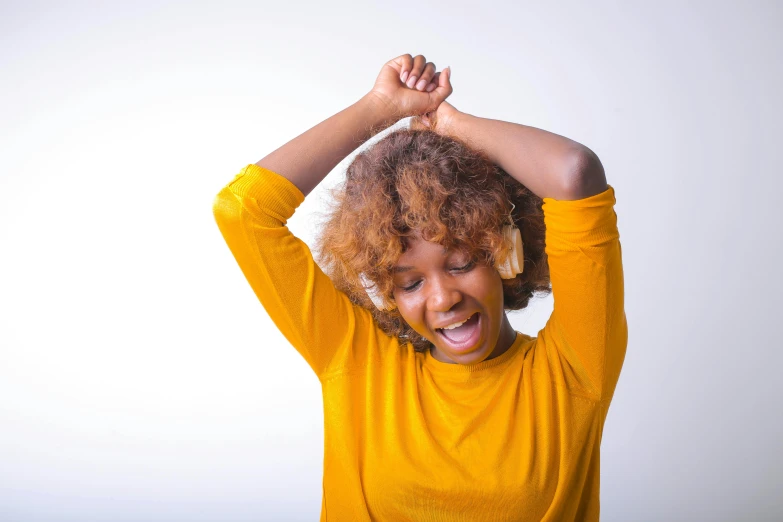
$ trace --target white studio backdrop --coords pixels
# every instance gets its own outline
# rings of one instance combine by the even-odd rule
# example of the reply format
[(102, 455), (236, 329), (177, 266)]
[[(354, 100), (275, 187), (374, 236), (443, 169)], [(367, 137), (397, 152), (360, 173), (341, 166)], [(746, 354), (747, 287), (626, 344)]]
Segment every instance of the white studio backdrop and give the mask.
[[(539, 127), (577, 140), (597, 152), (615, 189), (624, 263), (629, 342), (625, 364), (605, 427), (602, 449), (602, 521), (657, 520), (766, 521), (783, 519), (780, 400), (782, 280), (777, 263), (781, 253), (779, 147), (783, 136), (781, 4), (774, 2), (604, 2), (543, 4), (539, 2), (355, 2), (320, 3), (4, 2), (0, 7), (0, 416), (0, 520), (16, 522), (316, 520), (320, 512), (323, 447), (323, 415), (319, 383), (304, 361), (277, 331), (243, 277), (213, 221), (211, 200), (240, 169), (359, 99), (370, 89), (383, 63), (403, 53), (423, 54), (440, 69), (452, 66), (454, 93), (448, 101), (468, 113)], [(327, 190), (341, 180), (350, 156), (310, 195), (288, 224), (294, 233), (313, 246)], [(516, 329), (535, 336), (552, 311), (551, 297), (509, 316)]]

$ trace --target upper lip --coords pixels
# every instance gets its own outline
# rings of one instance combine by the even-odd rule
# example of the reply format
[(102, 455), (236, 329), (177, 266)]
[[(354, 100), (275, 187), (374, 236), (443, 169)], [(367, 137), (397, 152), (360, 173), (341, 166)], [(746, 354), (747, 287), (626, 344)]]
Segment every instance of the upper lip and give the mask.
[(439, 326), (434, 326), (434, 329), (441, 329), (445, 327), (453, 324), (462, 322), (468, 319), (478, 312), (473, 312), (464, 316), (460, 317), (455, 317), (446, 321), (442, 322)]

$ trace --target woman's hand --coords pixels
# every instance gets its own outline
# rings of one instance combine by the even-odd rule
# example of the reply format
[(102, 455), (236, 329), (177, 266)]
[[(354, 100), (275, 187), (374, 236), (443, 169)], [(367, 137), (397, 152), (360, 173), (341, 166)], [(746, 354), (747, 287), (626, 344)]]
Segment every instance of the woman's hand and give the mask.
[(450, 69), (448, 68), (442, 72), (436, 72), (434, 63), (426, 61), (424, 55), (417, 55), (414, 59), (409, 53), (390, 60), (383, 67), (370, 94), (384, 104), (400, 119), (411, 116), (417, 116), (437, 109), (442, 103), (453, 91), (450, 81)]
[(410, 128), (416, 130), (431, 130), (443, 135), (456, 135), (456, 121), (462, 113), (449, 103), (444, 100), (435, 111), (428, 112), (419, 116), (416, 116), (411, 119)]

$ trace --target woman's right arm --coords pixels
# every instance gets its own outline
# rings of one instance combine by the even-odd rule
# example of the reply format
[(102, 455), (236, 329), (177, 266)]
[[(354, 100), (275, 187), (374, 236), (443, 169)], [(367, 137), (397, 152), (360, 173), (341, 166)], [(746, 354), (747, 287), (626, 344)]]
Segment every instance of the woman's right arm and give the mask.
[(257, 166), (268, 169), (288, 179), (306, 196), (312, 191), (336, 165), (373, 135), (393, 124), (398, 119), (378, 97), (371, 92), (352, 105), (318, 124), (274, 151), (257, 162)]
[[(368, 354), (352, 351), (355, 339), (367, 340), (375, 327), (370, 312), (354, 305), (343, 292), (338, 291), (314, 261), (308, 246), (287, 229), (286, 222), (312, 189), (346, 156), (374, 133), (402, 117), (418, 114), (445, 98), (452, 91), (447, 81), (441, 78), (439, 87), (428, 92), (406, 88), (392, 64), (401, 65), (393, 60), (385, 65), (372, 91), (356, 103), (299, 136), (256, 163), (248, 165), (216, 196), (213, 211), (220, 231), (252, 289), (277, 327), (304, 358), (320, 379), (334, 372), (344, 371), (351, 366), (361, 366)], [(440, 100), (432, 96), (439, 90)], [(412, 97), (417, 104), (407, 103)]]
[[(414, 58), (407, 54), (394, 59), (385, 64), (372, 90), (357, 102), (295, 138), (257, 162), (256, 165), (278, 173), (292, 182), (306, 197), (336, 165), (373, 135), (405, 117), (418, 115), (437, 108), (453, 91), (448, 77), (440, 78), (440, 73), (435, 73), (435, 66), (420, 54)], [(419, 88), (408, 87), (417, 84)]]

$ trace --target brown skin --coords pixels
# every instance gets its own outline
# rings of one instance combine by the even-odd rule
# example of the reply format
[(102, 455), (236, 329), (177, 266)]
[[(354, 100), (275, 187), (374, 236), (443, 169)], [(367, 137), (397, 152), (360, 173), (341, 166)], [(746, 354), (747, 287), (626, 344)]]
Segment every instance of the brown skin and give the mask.
[[(416, 118), (428, 113), (440, 122), (432, 130), (448, 133), (485, 152), (492, 161), (541, 198), (580, 199), (604, 191), (607, 187), (603, 167), (595, 154), (587, 147), (562, 136), (532, 127), (474, 116), (458, 111), (444, 100), (452, 93), (449, 67), (442, 73), (422, 55), (404, 54), (384, 64), (371, 91), (354, 104), (303, 133), (255, 163), (286, 177), (306, 195), (341, 161), (369, 138), (402, 118), (414, 117), (413, 125), (419, 124)], [(413, 265), (422, 283), (421, 291), (403, 295), (396, 288), (395, 297), (405, 320), (418, 332), (435, 344), (433, 355), (441, 361), (468, 364), (494, 357), (506, 351), (513, 341), (513, 331), (503, 309), (499, 274), (491, 267), (476, 267), (465, 273), (456, 274), (437, 245), (414, 241), (400, 263)], [(484, 322), (480, 346), (468, 353), (450, 356), (432, 327), (445, 319), (469, 311), (480, 311)]]
[[(431, 74), (436, 66), (420, 55), (413, 58), (409, 53), (393, 59), (384, 64), (371, 91), (364, 95), (360, 100), (301, 134), (258, 161), (256, 165), (273, 171), (287, 178), (306, 196), (314, 189), (337, 164), (375, 134), (402, 119), (434, 110), (452, 93), (453, 89), (445, 76)], [(437, 85), (428, 92), (408, 88), (401, 80), (402, 71), (410, 71), (415, 66), (414, 76), (437, 81)]]
[(444, 100), (436, 110), (411, 118), (411, 129), (430, 129), (438, 133), (460, 139), (474, 147), (485, 151), (493, 162), (541, 198), (547, 197), (560, 200), (572, 200), (585, 198), (605, 191), (608, 187), (602, 164), (593, 151), (581, 144), (559, 135), (536, 128), (508, 122), (477, 117), (460, 111)]
[[(408, 242), (408, 249), (398, 260), (397, 267), (407, 266), (411, 269), (395, 274), (394, 298), (402, 317), (415, 331), (433, 344), (431, 352), (435, 359), (445, 363), (474, 364), (497, 357), (508, 350), (516, 338), (516, 332), (509, 322), (504, 310), (503, 291), (500, 275), (495, 268), (480, 264), (471, 264), (468, 257), (457, 251), (445, 252), (440, 245), (417, 237)], [(467, 318), (475, 312), (479, 312), (481, 333), (478, 343), (466, 352), (454, 353), (435, 328)]]

